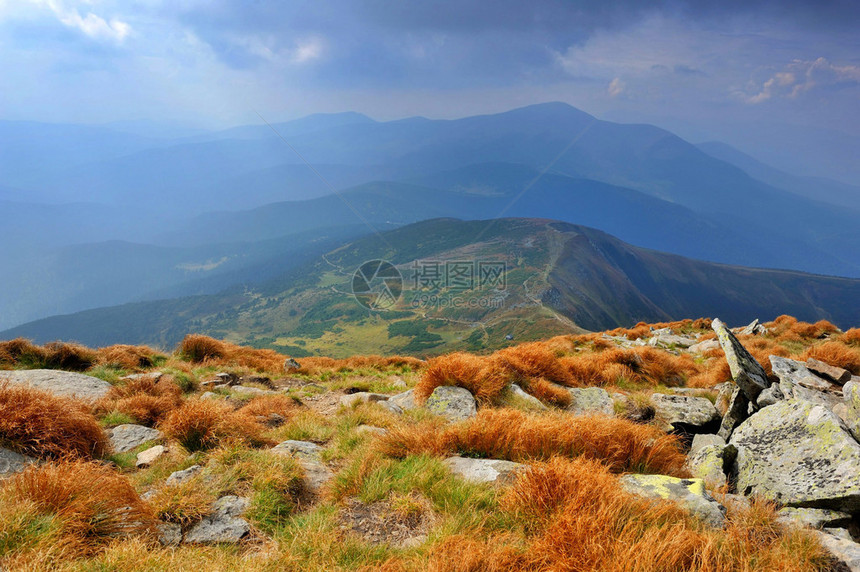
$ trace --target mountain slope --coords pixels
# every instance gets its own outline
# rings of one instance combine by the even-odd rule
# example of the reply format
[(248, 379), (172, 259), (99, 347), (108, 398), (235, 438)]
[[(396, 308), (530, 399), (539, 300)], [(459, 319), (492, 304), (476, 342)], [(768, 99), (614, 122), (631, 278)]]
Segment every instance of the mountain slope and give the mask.
[[(395, 351), (418, 354), (504, 345), (506, 334), (520, 340), (588, 329), (629, 326), (641, 320), (652, 321), (711, 315), (736, 323), (790, 313), (810, 322), (825, 318), (843, 327), (860, 325), (860, 281), (776, 270), (761, 270), (703, 262), (632, 246), (605, 233), (585, 227), (538, 219), (502, 219), (495, 221), (466, 221), (437, 218), (357, 240), (262, 285), (225, 291), (221, 294), (117, 306), (46, 319), (1, 332), (0, 338), (23, 336), (42, 341), (56, 338), (74, 339), (94, 346), (120, 342), (171, 345), (188, 332), (195, 331), (300, 355), (311, 353), (338, 355)], [(403, 275), (403, 291), (395, 307), (375, 313), (360, 305), (351, 293), (354, 272), (365, 260), (388, 259)], [(475, 285), (462, 289), (425, 282), (427, 265), (448, 263), (504, 264), (504, 285)], [(463, 300), (459, 308), (452, 300)]]

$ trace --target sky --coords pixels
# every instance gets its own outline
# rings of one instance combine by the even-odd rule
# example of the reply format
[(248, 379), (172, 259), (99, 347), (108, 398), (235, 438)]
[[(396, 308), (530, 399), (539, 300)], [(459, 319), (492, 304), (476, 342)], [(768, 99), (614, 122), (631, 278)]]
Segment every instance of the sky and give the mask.
[(0, 119), (86, 123), (149, 120), (215, 128), (260, 122), (257, 113), (273, 122), (319, 112), (358, 111), (380, 120), (420, 115), (437, 119), (497, 112), (544, 101), (563, 101), (604, 119), (658, 124), (694, 142), (719, 139), (779, 166), (860, 184), (860, 167), (854, 166), (860, 143), (860, 3), (853, 0), (813, 2), (748, 0), (643, 2), (638, 0), (451, 0), (410, 2), (403, 0), (120, 0), (0, 0)]

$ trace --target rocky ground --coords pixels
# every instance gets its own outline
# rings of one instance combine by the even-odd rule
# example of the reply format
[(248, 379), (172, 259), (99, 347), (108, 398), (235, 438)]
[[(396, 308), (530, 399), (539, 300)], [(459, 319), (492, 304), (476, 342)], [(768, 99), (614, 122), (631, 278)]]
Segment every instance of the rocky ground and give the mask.
[(623, 570), (860, 570), (860, 330), (840, 331), (828, 323), (807, 324), (783, 317), (731, 330), (718, 320), (685, 321), (518, 345), (485, 355), (451, 354), (424, 362), (410, 357), (288, 360), (269, 351), (240, 348), (202, 337), (189, 337), (173, 355), (123, 345), (96, 350), (64, 345), (39, 348), (20, 340), (0, 344), (0, 448), (0, 561), (6, 569), (150, 570), (154, 569)]

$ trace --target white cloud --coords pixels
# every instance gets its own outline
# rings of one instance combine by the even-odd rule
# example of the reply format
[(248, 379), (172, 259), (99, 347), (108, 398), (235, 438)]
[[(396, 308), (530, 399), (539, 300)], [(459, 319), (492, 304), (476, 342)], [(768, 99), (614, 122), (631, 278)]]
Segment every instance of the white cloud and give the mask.
[(615, 77), (608, 85), (607, 92), (610, 97), (614, 98), (620, 95), (625, 91), (626, 85), (619, 77)]
[(292, 50), (291, 59), (292, 63), (302, 64), (317, 60), (321, 58), (323, 54), (325, 46), (324, 41), (318, 37), (312, 37), (298, 41), (294, 50)]
[[(89, 10), (83, 17), (76, 7), (67, 7), (65, 3), (55, 0), (31, 0), (31, 3), (48, 7), (62, 24), (70, 28), (76, 29), (92, 39), (113, 41), (120, 44), (133, 30), (128, 23), (115, 18), (108, 20)], [(87, 5), (91, 2), (82, 2)]]
[(860, 66), (850, 65), (836, 65), (822, 57), (815, 60), (794, 60), (782, 70), (774, 73), (765, 81), (761, 85), (757, 92), (745, 98), (747, 103), (754, 104), (762, 103), (775, 97), (782, 97), (795, 98), (804, 93), (816, 88), (860, 83)]

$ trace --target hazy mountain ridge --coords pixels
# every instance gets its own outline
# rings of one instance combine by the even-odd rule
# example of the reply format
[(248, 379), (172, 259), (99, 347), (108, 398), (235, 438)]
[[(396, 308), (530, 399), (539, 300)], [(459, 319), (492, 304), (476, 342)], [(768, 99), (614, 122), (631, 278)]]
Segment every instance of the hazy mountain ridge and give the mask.
[[(632, 246), (597, 230), (566, 223), (529, 219), (501, 219), (494, 221), (464, 221), (437, 219), (362, 238), (329, 252), (324, 258), (297, 267), (271, 282), (229, 290), (221, 294), (126, 305), (49, 318), (0, 332), (0, 337), (24, 336), (40, 341), (57, 338), (77, 340), (91, 345), (125, 342), (169, 346), (191, 330), (290, 352), (350, 353), (370, 343), (380, 351), (433, 352), (496, 345), (510, 332), (522, 340), (568, 331), (629, 326), (639, 321), (675, 319), (704, 315), (721, 315), (737, 324), (754, 318), (771, 319), (787, 311), (809, 321), (827, 319), (845, 328), (860, 323), (860, 281), (786, 271), (754, 269), (703, 262)], [(509, 264), (504, 306), (466, 309), (414, 307), (406, 294), (394, 312), (371, 313), (363, 308), (349, 294), (353, 270), (365, 260), (382, 257), (399, 266), (406, 277), (413, 260), (460, 260), (468, 254), (474, 260), (505, 260)]]

